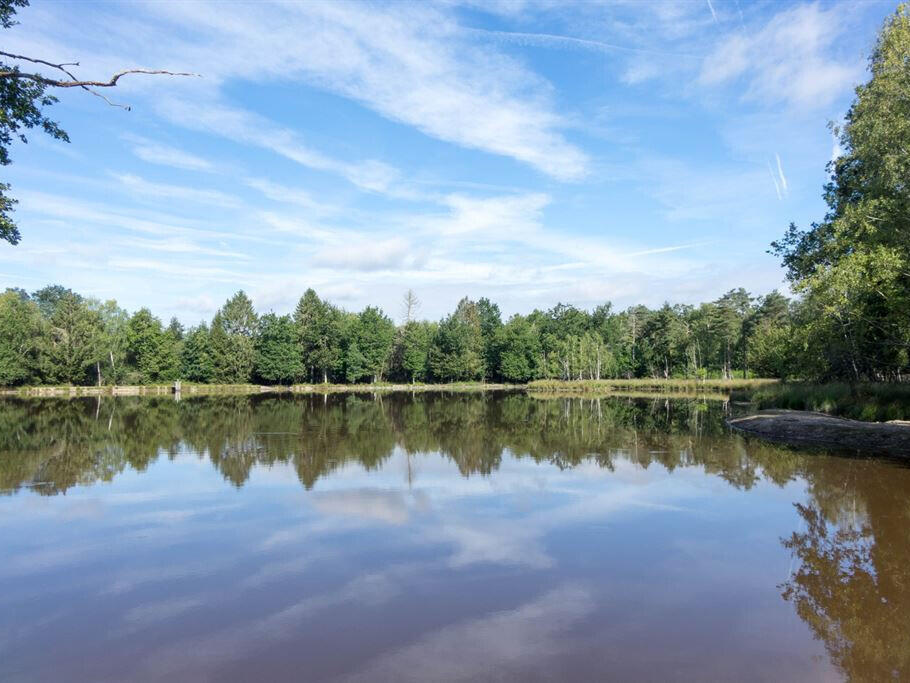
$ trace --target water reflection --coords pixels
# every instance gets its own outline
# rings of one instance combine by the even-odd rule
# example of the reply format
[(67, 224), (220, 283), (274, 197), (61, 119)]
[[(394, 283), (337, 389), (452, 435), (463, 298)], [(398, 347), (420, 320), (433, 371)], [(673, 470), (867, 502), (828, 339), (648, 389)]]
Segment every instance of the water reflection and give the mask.
[[(0, 660), (18, 661), (0, 677), (54, 678), (39, 644), (45, 637), (62, 641), (56, 666), (84, 662), (68, 678), (293, 678), (305, 657), (311, 679), (394, 680), (476, 680), (497, 672), (507, 679), (590, 679), (608, 671), (612, 677), (734, 678), (795, 679), (840, 675), (855, 681), (910, 678), (910, 471), (890, 463), (796, 452), (731, 435), (724, 426), (724, 403), (655, 399), (536, 399), (520, 394), (297, 396), (0, 401), (0, 533), (15, 551), (0, 566), (0, 578), (12, 588), (0, 596)], [(119, 662), (77, 655), (88, 614), (114, 629), (94, 646), (107, 653), (113, 641), (124, 654)], [(53, 519), (28, 502), (62, 503)], [(296, 478), (296, 494), (284, 484), (285, 472)], [(793, 607), (804, 627), (788, 623)]]
[[(204, 456), (235, 486), (243, 486), (255, 466), (292, 463), (306, 489), (347, 462), (357, 462), (368, 470), (378, 469), (400, 447), (406, 454), (439, 453), (455, 462), (463, 476), (495, 473), (504, 457), (526, 457), (567, 469), (588, 461), (611, 470), (618, 458), (646, 468), (657, 463), (672, 472), (673, 468), (700, 465), (736, 486), (748, 489), (758, 480), (756, 457), (766, 451), (758, 447), (730, 452), (721, 404), (680, 400), (604, 399), (537, 400), (521, 395), (491, 396), (456, 394), (366, 397), (345, 394), (315, 397), (236, 397), (198, 398), (181, 401), (147, 398), (3, 401), (0, 405), (0, 450), (7, 455), (0, 464), (0, 487), (6, 493), (28, 485), (44, 496), (61, 493), (74, 486), (111, 480), (128, 467), (141, 472), (159, 457), (174, 457), (185, 449)], [(774, 450), (774, 463), (766, 463), (765, 475), (780, 484), (798, 475), (797, 461)]]

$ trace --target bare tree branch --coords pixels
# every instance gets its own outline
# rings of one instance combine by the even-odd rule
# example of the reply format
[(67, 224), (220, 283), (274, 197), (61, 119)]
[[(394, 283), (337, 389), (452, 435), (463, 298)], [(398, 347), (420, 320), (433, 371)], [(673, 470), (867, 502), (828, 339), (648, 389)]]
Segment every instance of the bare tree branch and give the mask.
[(71, 66), (79, 66), (79, 62), (67, 63), (62, 63), (58, 64), (39, 59), (29, 57), (3, 51), (0, 51), (0, 55), (15, 59), (27, 61), (34, 63), (41, 64), (62, 70), (62, 67)]
[(70, 80), (62, 80), (49, 78), (36, 73), (21, 72), (17, 69), (0, 71), (0, 78), (24, 79), (33, 81), (46, 86), (63, 88), (78, 87), (102, 99), (110, 105), (130, 110), (130, 106), (113, 102), (92, 88), (100, 88), (115, 87), (121, 77), (131, 74), (185, 76), (202, 77), (198, 74), (186, 72), (174, 72), (165, 70), (133, 69), (124, 70), (115, 74), (107, 81), (95, 81), (81, 80), (65, 67), (79, 66), (79, 62), (65, 63), (54, 63), (44, 60), (6, 52), (0, 51), (1, 56), (47, 66), (59, 70), (68, 76)]
[(164, 70), (136, 69), (129, 69), (114, 74), (108, 81), (64, 80), (50, 79), (42, 75), (12, 70), (0, 71), (0, 78), (28, 79), (52, 87), (115, 87), (119, 79), (128, 74), (139, 74), (162, 75), (202, 77), (198, 74), (187, 72), (175, 72)]

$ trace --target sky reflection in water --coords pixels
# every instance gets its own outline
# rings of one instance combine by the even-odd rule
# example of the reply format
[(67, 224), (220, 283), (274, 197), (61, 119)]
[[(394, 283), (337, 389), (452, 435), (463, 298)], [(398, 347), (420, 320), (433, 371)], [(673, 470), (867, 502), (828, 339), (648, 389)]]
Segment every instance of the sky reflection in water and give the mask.
[(792, 452), (731, 436), (722, 425), (724, 404), (683, 401), (537, 399), (521, 395), (254, 398), (0, 403), (0, 542), (0, 678), (7, 680), (556, 680), (631, 679), (877, 680), (908, 674), (910, 471), (885, 462)]

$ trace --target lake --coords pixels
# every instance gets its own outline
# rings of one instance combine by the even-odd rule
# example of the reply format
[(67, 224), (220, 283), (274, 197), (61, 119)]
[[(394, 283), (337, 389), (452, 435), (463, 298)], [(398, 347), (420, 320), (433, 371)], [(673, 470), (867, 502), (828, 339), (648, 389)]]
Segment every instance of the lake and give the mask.
[(542, 398), (503, 392), (300, 396), (7, 400), (0, 403), (0, 675), (3, 681), (292, 680), (298, 681), (903, 680), (910, 678), (910, 470), (894, 462), (780, 448), (731, 434), (723, 420), (736, 407), (719, 400)]

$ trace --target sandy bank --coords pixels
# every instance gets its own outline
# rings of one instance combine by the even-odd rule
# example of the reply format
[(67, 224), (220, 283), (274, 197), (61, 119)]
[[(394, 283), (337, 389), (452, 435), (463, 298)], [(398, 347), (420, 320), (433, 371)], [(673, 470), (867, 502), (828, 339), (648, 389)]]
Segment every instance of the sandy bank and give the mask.
[(852, 450), (873, 454), (910, 457), (910, 422), (865, 422), (835, 417), (820, 413), (789, 410), (765, 410), (753, 415), (729, 420), (728, 424), (735, 430), (769, 440), (796, 446), (815, 446), (841, 450)]

